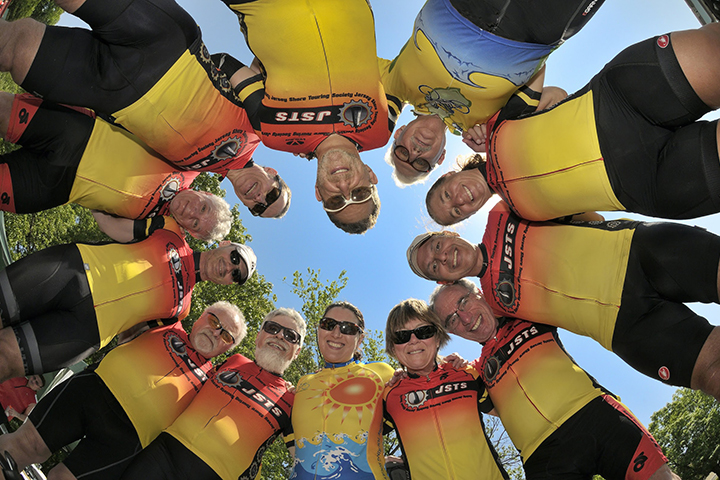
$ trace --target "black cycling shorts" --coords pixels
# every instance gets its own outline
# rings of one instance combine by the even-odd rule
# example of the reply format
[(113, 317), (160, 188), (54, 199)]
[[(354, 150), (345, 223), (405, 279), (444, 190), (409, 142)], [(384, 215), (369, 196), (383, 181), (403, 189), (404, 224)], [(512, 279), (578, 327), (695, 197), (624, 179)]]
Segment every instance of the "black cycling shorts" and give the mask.
[(12, 325), (19, 345), (27, 375), (54, 371), (77, 362), (99, 348), (100, 340), (93, 300), (79, 251), (74, 244), (54, 246), (34, 253), (11, 264), (0, 273), (0, 312), (4, 327)]
[(593, 400), (567, 420), (540, 445), (523, 464), (527, 480), (589, 480), (595, 475), (600, 475), (606, 480), (646, 480), (668, 461), (652, 436), (624, 406), (607, 394)]
[(52, 26), (47, 27), (37, 54), (22, 86), (26, 90), (54, 102), (88, 107), (105, 114), (112, 114), (130, 105), (147, 93), (187, 49), (201, 36), (193, 18), (173, 0), (88, 0), (73, 14), (91, 25), (92, 30)]
[(170, 434), (163, 432), (148, 445), (135, 459), (122, 476), (122, 480), (134, 480), (148, 478), (155, 480), (222, 480), (218, 474), (201, 459)]
[(539, 1), (517, 0), (450, 0), (454, 8), (465, 18), (480, 28), (501, 37), (515, 41), (548, 45), (558, 44), (574, 35), (586, 24), (605, 0), (547, 0)]
[(720, 237), (701, 228), (667, 222), (657, 223), (646, 223), (638, 226), (633, 237), (620, 307), (613, 336), (612, 350), (634, 368), (646, 375), (670, 385), (689, 387), (694, 366), (704, 344), (714, 327), (703, 317), (699, 316), (683, 303), (690, 302), (718, 303), (717, 281), (720, 258)]
[(697, 121), (710, 110), (696, 94), (681, 69), (672, 46), (672, 35), (663, 35), (639, 43), (627, 48), (613, 59), (582, 91), (592, 88), (599, 143), (611, 184), (617, 197), (627, 210), (645, 215), (672, 219), (695, 218), (720, 211), (720, 162), (717, 145), (717, 122)]
[(141, 442), (133, 425), (126, 413), (100, 377), (92, 371), (86, 370), (73, 376), (50, 391), (38, 403), (28, 417), (52, 453), (76, 441), (80, 441), (63, 463), (78, 479), (89, 480), (117, 480), (132, 460), (142, 449)]
[(33, 213), (49, 209), (67, 203), (75, 180), (77, 169), (94, 127), (94, 119), (87, 115), (68, 108), (47, 102), (43, 102), (21, 135), (17, 142), (22, 148), (4, 155), (0, 159), (0, 163), (7, 163), (10, 173), (16, 213)]

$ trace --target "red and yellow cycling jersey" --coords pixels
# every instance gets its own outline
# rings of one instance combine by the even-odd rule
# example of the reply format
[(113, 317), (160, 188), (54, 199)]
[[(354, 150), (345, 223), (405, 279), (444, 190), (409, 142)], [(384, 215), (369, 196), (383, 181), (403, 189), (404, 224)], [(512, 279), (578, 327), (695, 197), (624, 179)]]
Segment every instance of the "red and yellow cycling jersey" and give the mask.
[(224, 174), (229, 169), (241, 168), (250, 160), (259, 141), (239, 100), (233, 96), (228, 83), (225, 85), (220, 81), (204, 44), (198, 40), (192, 45), (148, 92), (135, 102), (113, 114), (116, 121), (137, 135), (148, 145), (166, 158), (179, 169), (195, 171), (210, 171)]
[(566, 352), (559, 341), (555, 327), (509, 318), (502, 318), (497, 334), (484, 344), (481, 356), (472, 364), (481, 374), (493, 404), (514, 445), (518, 448), (524, 461), (528, 459), (539, 445), (568, 419), (595, 398), (605, 393), (592, 377), (579, 367)]
[(529, 220), (544, 221), (576, 213), (591, 211), (612, 211), (625, 209), (614, 193), (607, 173), (597, 134), (592, 90), (567, 101), (548, 111), (516, 120), (506, 120), (495, 126), (490, 139), (487, 160), (487, 180), (491, 188), (497, 193), (522, 217)]
[(312, 153), (328, 135), (339, 134), (353, 141), (361, 151), (385, 146), (394, 125), (389, 125), (388, 107), (377, 64), (373, 14), (367, 0), (344, 0), (340, 6), (336, 0), (309, 0), (301, 2), (289, 2), (285, 0), (262, 0), (238, 2), (234, 0), (224, 0), (229, 7), (237, 13), (249, 47), (262, 65), (265, 74), (264, 97), (256, 112), (247, 107), (264, 144), (273, 149), (297, 153)]
[(483, 242), (488, 253), (489, 264), (480, 282), (487, 301), (497, 315), (507, 315), (556, 326), (593, 338), (609, 351), (620, 305), (631, 243), (637, 222), (621, 220), (591, 224), (566, 225), (554, 222), (528, 222), (515, 215), (504, 202), (500, 202), (490, 211)]
[(133, 424), (143, 447), (145, 447), (183, 412), (201, 388), (212, 368), (212, 363), (200, 355), (191, 347), (188, 337), (179, 322), (175, 324), (147, 331), (135, 339), (112, 350), (104, 357), (95, 371), (112, 393), (122, 407)]
[(224, 480), (236, 480), (240, 478), (259, 478), (262, 455), (281, 433), (287, 433), (290, 427), (290, 416), (294, 395), (287, 391), (285, 380), (261, 368), (254, 362), (239, 354), (234, 354), (224, 363), (203, 387), (188, 407), (166, 431), (199, 457)]
[(386, 389), (384, 393), (384, 407), (386, 420), (396, 429), (406, 464), (413, 479), (475, 479), (502, 480), (507, 478), (485, 433), (481, 408), (486, 411), (492, 410), (492, 404), (488, 405), (485, 387), (476, 370), (470, 366), (460, 371), (448, 364), (444, 364), (426, 376), (411, 376)]
[(189, 247), (179, 226), (169, 217), (165, 217), (165, 228), (154, 231), (147, 239), (137, 243), (96, 245), (76, 244), (83, 260), (85, 271), (93, 299), (101, 342), (100, 347), (104, 346), (117, 334), (141, 322), (159, 319), (184, 318), (189, 313), (192, 290), (196, 279), (193, 250)]

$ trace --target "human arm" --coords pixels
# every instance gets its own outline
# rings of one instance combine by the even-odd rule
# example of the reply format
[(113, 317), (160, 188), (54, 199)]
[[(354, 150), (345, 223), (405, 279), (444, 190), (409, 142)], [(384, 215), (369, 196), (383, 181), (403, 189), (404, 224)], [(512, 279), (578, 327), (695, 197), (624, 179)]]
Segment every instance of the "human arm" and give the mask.
[(454, 352), (446, 356), (441, 358), (441, 363), (449, 363), (456, 369), (463, 369), (470, 363), (462, 357), (457, 353)]
[(547, 109), (555, 105), (563, 100), (568, 96), (567, 92), (563, 89), (559, 87), (547, 86), (542, 90), (540, 99), (536, 110), (539, 111)]
[(462, 133), (462, 140), (469, 148), (477, 153), (486, 153), (487, 129), (487, 124), (478, 124)]
[(12, 406), (8, 406), (5, 410), (5, 413), (8, 418), (15, 417), (23, 423), (27, 417), (36, 405), (36, 403), (30, 403), (27, 407), (22, 413), (16, 411)]
[(117, 242), (126, 243), (142, 240), (146, 238), (155, 230), (164, 226), (164, 217), (153, 217), (148, 219), (138, 220), (134, 220), (115, 216), (96, 210), (92, 210), (92, 214), (101, 231)]

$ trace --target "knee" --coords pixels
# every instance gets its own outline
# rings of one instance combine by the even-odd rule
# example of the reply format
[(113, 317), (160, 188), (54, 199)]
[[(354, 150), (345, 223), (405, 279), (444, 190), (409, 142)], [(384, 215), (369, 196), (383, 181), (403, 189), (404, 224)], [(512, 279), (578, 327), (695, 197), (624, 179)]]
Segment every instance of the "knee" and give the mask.
[(25, 18), (10, 22), (3, 20), (0, 23), (0, 71), (10, 71), (15, 78), (15, 71), (18, 67), (22, 68), (23, 77), (26, 70), (32, 62), (36, 53), (45, 30), (45, 26), (41, 23), (31, 18)]
[(0, 382), (4, 381), (8, 379), (25, 375), (24, 367), (20, 351), (14, 331), (9, 327), (0, 329)]
[(26, 420), (18, 430), (12, 433), (0, 436), (0, 448), (3, 451), (8, 451), (21, 469), (30, 464), (43, 462), (49, 458), (51, 453), (44, 441), (30, 420)]

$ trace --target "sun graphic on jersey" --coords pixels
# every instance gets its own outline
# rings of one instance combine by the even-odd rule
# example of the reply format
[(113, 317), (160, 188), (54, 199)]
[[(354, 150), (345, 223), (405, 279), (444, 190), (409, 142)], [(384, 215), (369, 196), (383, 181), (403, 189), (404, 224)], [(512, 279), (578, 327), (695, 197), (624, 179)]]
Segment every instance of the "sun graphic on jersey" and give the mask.
[(342, 412), (341, 423), (346, 419), (351, 412), (355, 411), (360, 422), (364, 414), (372, 415), (382, 393), (384, 386), (381, 378), (373, 372), (367, 369), (360, 369), (359, 371), (341, 376), (337, 375), (330, 376), (322, 381), (318, 388), (311, 388), (317, 392), (309, 397), (310, 400), (317, 400), (318, 404), (313, 408), (329, 408), (328, 417), (337, 411)]

